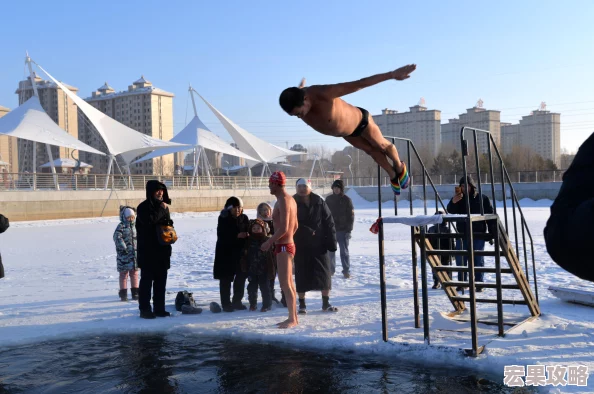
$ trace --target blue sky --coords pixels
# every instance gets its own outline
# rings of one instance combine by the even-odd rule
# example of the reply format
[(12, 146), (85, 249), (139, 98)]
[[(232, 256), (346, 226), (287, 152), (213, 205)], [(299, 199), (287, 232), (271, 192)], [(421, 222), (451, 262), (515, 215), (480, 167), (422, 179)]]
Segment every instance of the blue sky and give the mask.
[[(343, 140), (320, 135), (297, 119), (288, 117), (278, 105), (278, 94), (286, 87), (298, 84), (301, 77), (307, 77), (308, 84), (333, 83), (357, 79), (414, 62), (419, 68), (408, 81), (400, 82), (390, 81), (346, 97), (347, 101), (377, 114), (384, 107), (404, 111), (424, 97), (429, 108), (442, 110), (442, 122), (464, 112), (482, 98), (485, 108), (502, 110), (502, 121), (515, 122), (545, 101), (549, 110), (562, 113), (562, 147), (574, 151), (594, 130), (594, 83), (590, 74), (594, 66), (594, 1), (541, 1), (457, 2), (429, 1), (409, 3), (394, 0), (358, 2), (346, 0), (284, 2), (272, 1), (68, 1), (3, 2), (0, 29), (0, 105), (15, 108), (18, 103), (14, 91), (24, 75), (24, 54), (27, 49), (32, 58), (62, 81), (80, 88), (79, 95), (86, 97), (106, 81), (117, 90), (124, 90), (142, 74), (156, 86), (174, 93), (174, 120), (176, 133), (192, 118), (187, 89), (189, 82), (219, 110), (249, 131), (275, 144), (325, 145), (334, 148), (346, 146)], [(230, 140), (223, 128), (203, 103), (198, 101), (198, 115), (214, 132)]]

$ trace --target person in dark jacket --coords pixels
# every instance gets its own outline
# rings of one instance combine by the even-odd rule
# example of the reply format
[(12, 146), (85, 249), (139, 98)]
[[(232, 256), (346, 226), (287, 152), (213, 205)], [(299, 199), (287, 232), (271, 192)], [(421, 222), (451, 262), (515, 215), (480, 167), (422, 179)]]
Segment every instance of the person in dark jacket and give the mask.
[[(430, 239), (431, 246), (435, 250), (454, 250), (454, 243), (451, 238), (447, 239), (443, 239)], [(427, 231), (427, 233), (440, 234), (450, 234), (451, 232), (449, 227), (447, 223), (443, 222), (441, 224), (437, 224), (430, 227)], [(443, 266), (447, 266), (451, 265), (451, 256), (441, 256), (440, 259)], [(434, 289), (440, 289), (440, 283), (437, 276), (435, 271), (433, 271), (433, 279), (434, 283), (432, 287)], [(437, 211), (435, 215), (442, 215), (445, 213), (442, 211)], [(451, 273), (448, 273), (448, 275), (451, 281)]]
[(298, 229), (294, 237), (297, 252), (295, 258), (295, 273), (296, 289), (299, 299), (299, 313), (306, 313), (305, 292), (318, 290), (322, 291), (323, 311), (338, 311), (329, 302), (329, 296), (331, 288), (331, 269), (328, 251), (335, 252), (337, 248), (335, 225), (329, 208), (320, 196), (312, 192), (310, 182), (300, 177), (296, 184), (297, 192), (294, 196), (297, 206)]
[[(166, 186), (157, 180), (149, 180), (146, 185), (146, 199), (137, 208), (136, 226), (137, 238), (137, 252), (138, 266), (141, 270), (141, 274), (139, 290), (139, 301), (140, 317), (148, 319), (171, 316), (165, 309), (165, 297), (167, 277), (170, 266), (170, 259), (172, 251), (171, 245), (163, 245), (159, 242), (157, 229), (161, 225), (172, 224), (169, 209), (171, 203)], [(153, 294), (153, 311), (150, 304), (151, 289)]]
[[(273, 223), (272, 216), (273, 209), (271, 205), (266, 202), (263, 202), (258, 205), (257, 210), (257, 219), (263, 220), (266, 226), (268, 234), (271, 236), (274, 234), (274, 227)], [(270, 281), (270, 289), (271, 299), (277, 304), (281, 303), (275, 296), (276, 267), (276, 259), (274, 259), (275, 269), (275, 275)], [(281, 295), (284, 296), (284, 295), (281, 289)], [(286, 306), (286, 301), (284, 305)]]
[[(349, 240), (350, 241), (354, 223), (354, 209), (352, 201), (344, 192), (344, 185), (342, 180), (338, 179), (332, 185), (333, 194), (328, 196), (325, 201), (332, 214), (333, 219), (335, 224), (337, 241), (340, 249), (340, 258), (343, 269), (342, 271), (344, 278), (350, 278)], [(332, 274), (335, 274), (336, 260), (336, 252), (329, 252), (331, 264)]]
[[(484, 214), (493, 214), (493, 209), (490, 200), (486, 195), (479, 195), (476, 185), (472, 177), (468, 175), (466, 180), (463, 176), (459, 182), (462, 192), (453, 196), (447, 206), (448, 213), (453, 214), (468, 214), (464, 194), (466, 191), (466, 183), (468, 183), (470, 212), (472, 214), (481, 214), (480, 204), (482, 199)], [(473, 238), (473, 248), (476, 252), (484, 250), (486, 238), (484, 235), (487, 233), (488, 227), (485, 221), (472, 222), (473, 235), (479, 235), (479, 239)], [(467, 240), (464, 237), (463, 240), (456, 239), (456, 250), (468, 250)], [(456, 256), (456, 266), (464, 266), (468, 265), (468, 257)], [(460, 220), (456, 226), (459, 233), (466, 234), (466, 222)], [(475, 267), (484, 267), (484, 256), (479, 256), (475, 255)], [(458, 281), (468, 281), (468, 272), (458, 272)], [(484, 272), (475, 272), (475, 282), (483, 282), (484, 276)], [(482, 288), (477, 288), (477, 292), (482, 291)], [(455, 290), (462, 291), (461, 286)], [(494, 230), (489, 232), (493, 234)]]
[(275, 258), (272, 250), (262, 251), (260, 246), (270, 239), (268, 232), (268, 228), (263, 220), (259, 219), (250, 220), (249, 235), (246, 242), (241, 262), (242, 272), (247, 273), (249, 282), (247, 289), (250, 306), (249, 310), (254, 312), (257, 308), (257, 303), (258, 287), (260, 288), (262, 299), (262, 305), (261, 312), (266, 312), (270, 310), (272, 301), (270, 294), (270, 280), (276, 276)]
[[(214, 279), (220, 280), (220, 296), (222, 309), (226, 312), (232, 312), (235, 310), (244, 310), (248, 308), (241, 303), (244, 296), (247, 274), (242, 272), (240, 264), (241, 259), (249, 229), (249, 219), (243, 212), (243, 203), (239, 197), (231, 197), (226, 201), (224, 209), (221, 212), (218, 219), (217, 236), (214, 265)], [(231, 301), (231, 284), (233, 281), (233, 298)]]
[(544, 235), (547, 251), (555, 263), (568, 272), (582, 279), (594, 282), (594, 268), (592, 263), (590, 247), (594, 242), (594, 233), (591, 226), (594, 222), (594, 132), (580, 147), (573, 161), (563, 176), (561, 188), (550, 209), (551, 213), (544, 230)]
[[(5, 217), (6, 216), (0, 214), (0, 233), (2, 233), (6, 231), (9, 227), (9, 219)], [(0, 257), (0, 279), (4, 278), (5, 275), (4, 268), (1, 257), (1, 254)]]

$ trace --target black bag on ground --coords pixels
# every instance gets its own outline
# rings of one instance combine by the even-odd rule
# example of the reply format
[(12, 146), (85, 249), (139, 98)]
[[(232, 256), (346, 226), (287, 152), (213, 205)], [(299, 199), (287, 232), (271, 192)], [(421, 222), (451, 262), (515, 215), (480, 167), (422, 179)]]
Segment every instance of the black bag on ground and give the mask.
[(185, 305), (189, 305), (193, 307), (197, 306), (196, 305), (193, 296), (193, 294), (188, 292), (188, 291), (183, 290), (185, 291), (179, 291), (177, 294), (175, 302), (175, 306), (177, 311), (182, 311), (182, 306)]

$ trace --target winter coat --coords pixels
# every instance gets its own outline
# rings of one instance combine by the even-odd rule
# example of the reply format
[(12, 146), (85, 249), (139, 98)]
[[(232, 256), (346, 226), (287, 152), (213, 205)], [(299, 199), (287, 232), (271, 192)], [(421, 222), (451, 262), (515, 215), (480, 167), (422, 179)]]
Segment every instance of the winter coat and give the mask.
[[(9, 227), (9, 220), (5, 216), (0, 214), (0, 233), (2, 233), (6, 231)], [(4, 269), (1, 258), (1, 255), (0, 257), (0, 279), (5, 277)]]
[(168, 270), (170, 267), (170, 259), (172, 251), (171, 245), (162, 245), (159, 243), (157, 230), (158, 226), (171, 221), (169, 209), (165, 209), (161, 207), (161, 201), (156, 200), (153, 196), (154, 192), (160, 188), (164, 189), (163, 196), (163, 202), (169, 205), (171, 202), (165, 185), (156, 180), (149, 180), (146, 186), (146, 200), (141, 203), (137, 209), (136, 227), (137, 233), (137, 264), (139, 268), (146, 268), (156, 270)]
[(326, 197), (325, 201), (331, 212), (337, 232), (352, 232), (354, 223), (354, 207), (351, 199), (342, 192), (339, 194), (332, 194)]
[(214, 270), (214, 279), (220, 279), (232, 277), (241, 270), (240, 266), (240, 262), (246, 239), (237, 237), (240, 232), (248, 232), (249, 220), (245, 214), (242, 214), (238, 217), (233, 217), (228, 209), (223, 209), (220, 214), (218, 219), (217, 234), (217, 239), (215, 251)]
[(297, 204), (298, 229), (294, 236), (294, 240), (296, 247), (295, 268), (296, 292), (305, 292), (313, 290), (331, 290), (331, 272), (330, 261), (327, 251), (337, 251), (337, 244), (335, 227), (331, 212), (325, 202), (319, 195), (311, 193), (309, 207), (304, 203), (302, 198), (297, 195), (293, 196)]
[[(471, 193), (469, 201), (470, 209), (471, 214), (481, 214), (480, 203), (482, 197), (484, 212), (486, 214), (493, 214), (493, 210), (489, 198), (485, 195), (479, 195), (475, 188), (471, 188)], [(448, 213), (453, 214), (468, 214), (466, 206), (465, 197), (464, 197), (457, 203), (453, 203), (453, 199), (448, 203), (447, 208)], [(475, 234), (483, 234), (487, 233), (487, 223), (484, 221), (477, 221), (472, 224), (473, 232)], [(466, 233), (466, 222), (461, 220), (456, 222), (456, 227), (459, 233), (464, 234)], [(494, 234), (495, 228), (489, 230), (489, 233)]]
[(117, 255), (117, 268), (118, 272), (123, 272), (133, 270), (138, 268), (136, 251), (137, 247), (137, 233), (135, 225), (135, 221), (131, 222), (126, 219), (124, 215), (124, 212), (126, 208), (134, 209), (127, 206), (120, 206), (120, 222), (117, 226), (113, 236), (113, 239), (115, 243)]
[(258, 238), (251, 236), (249, 236), (246, 241), (241, 261), (242, 271), (247, 273), (249, 277), (265, 275), (270, 279), (274, 279), (276, 275), (275, 264), (275, 260), (272, 249), (264, 252), (260, 249), (261, 245), (271, 237), (269, 236)]
[[(454, 243), (452, 239), (441, 239), (430, 239), (430, 242), (434, 250), (455, 250)], [(448, 224), (444, 222), (438, 225), (430, 226), (426, 233), (431, 233), (435, 234), (437, 233), (450, 234), (451, 232)], [(449, 256), (441, 256), (441, 265), (449, 265), (451, 260)]]

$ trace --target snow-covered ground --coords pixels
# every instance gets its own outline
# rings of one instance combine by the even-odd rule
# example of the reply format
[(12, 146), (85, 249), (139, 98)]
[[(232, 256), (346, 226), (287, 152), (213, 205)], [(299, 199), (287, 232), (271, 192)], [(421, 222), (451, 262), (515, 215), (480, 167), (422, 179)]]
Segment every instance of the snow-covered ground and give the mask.
[[(118, 279), (112, 235), (117, 223), (117, 218), (63, 220), (13, 223), (8, 231), (0, 236), (1, 249), (7, 277), (0, 281), (0, 336), (3, 347), (50, 339), (107, 333), (132, 333), (156, 331), (185, 330), (196, 334), (213, 335), (279, 343), (291, 346), (352, 351), (421, 360), (429, 364), (459, 365), (502, 375), (505, 365), (585, 365), (594, 370), (594, 309), (561, 302), (547, 291), (549, 285), (594, 290), (594, 286), (567, 273), (554, 264), (546, 252), (542, 233), (549, 211), (550, 201), (521, 201), (534, 239), (542, 316), (509, 332), (505, 338), (497, 338), (495, 327), (480, 325), (480, 344), (487, 344), (484, 354), (475, 359), (463, 357), (458, 349), (470, 347), (469, 324), (454, 322), (441, 314), (454, 310), (442, 290), (431, 290), (429, 303), (432, 345), (423, 344), (423, 329), (414, 329), (412, 286), (410, 227), (387, 223), (385, 232), (386, 270), (390, 342), (381, 341), (381, 323), (377, 237), (367, 231), (377, 216), (376, 204), (367, 202), (351, 191), (356, 208), (356, 222), (351, 243), (352, 279), (343, 280), (339, 267), (333, 281), (331, 302), (340, 309), (338, 313), (330, 314), (321, 312), (321, 294), (308, 293), (308, 314), (300, 317), (300, 326), (291, 330), (278, 330), (274, 324), (286, 318), (287, 309), (274, 307), (269, 313), (243, 312), (212, 314), (207, 309), (200, 315), (182, 315), (175, 311), (173, 304), (177, 290), (191, 290), (200, 304), (219, 301), (218, 282), (211, 278), (218, 212), (175, 214), (173, 218), (180, 238), (173, 248), (172, 265), (168, 278), (167, 308), (174, 315), (170, 319), (140, 320), (136, 302), (121, 303), (118, 298)], [(566, 392), (594, 392), (594, 377), (585, 388), (572, 386), (553, 388), (546, 385), (546, 390)], [(529, 316), (527, 307), (505, 305), (505, 311), (516, 320)], [(481, 305), (479, 311), (481, 317), (493, 316), (496, 307)], [(422, 214), (422, 204), (415, 202), (415, 214)], [(494, 297), (494, 290), (488, 289), (482, 297)], [(384, 216), (391, 212), (392, 203), (386, 203)], [(519, 292), (510, 291), (508, 297), (519, 298)], [(255, 217), (255, 211), (246, 211), (250, 218)], [(408, 207), (408, 202), (402, 201), (400, 207)], [(494, 264), (487, 258), (486, 266)]]

